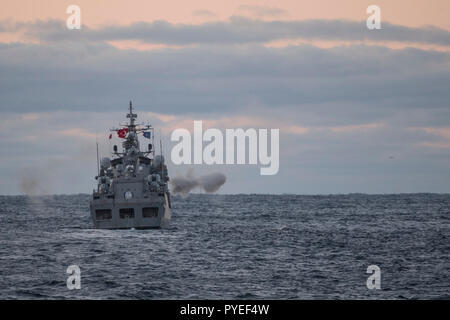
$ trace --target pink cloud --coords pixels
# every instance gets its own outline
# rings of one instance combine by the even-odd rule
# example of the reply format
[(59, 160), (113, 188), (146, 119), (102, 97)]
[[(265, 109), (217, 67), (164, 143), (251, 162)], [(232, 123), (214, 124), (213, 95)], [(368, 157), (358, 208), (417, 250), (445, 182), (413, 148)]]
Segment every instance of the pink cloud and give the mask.
[(384, 124), (382, 123), (371, 123), (367, 124), (355, 125), (337, 126), (326, 128), (334, 132), (338, 133), (357, 132), (370, 130), (379, 128), (384, 126)]
[(70, 128), (72, 129), (68, 129), (59, 131), (60, 134), (66, 136), (85, 139), (92, 140), (96, 138), (96, 134), (88, 131), (84, 129), (80, 128)]
[(450, 127), (427, 127), (425, 128), (421, 128), (419, 129), (423, 130), (428, 133), (441, 137), (445, 139), (450, 140)]

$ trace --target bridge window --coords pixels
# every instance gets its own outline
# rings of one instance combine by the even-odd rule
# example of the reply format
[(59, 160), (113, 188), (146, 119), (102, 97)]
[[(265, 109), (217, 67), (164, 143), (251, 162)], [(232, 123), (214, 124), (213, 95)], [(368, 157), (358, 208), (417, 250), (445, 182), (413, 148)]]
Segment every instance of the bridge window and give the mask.
[(112, 210), (110, 209), (100, 209), (95, 211), (96, 213), (96, 220), (107, 220), (112, 218)]
[(142, 213), (144, 218), (148, 218), (157, 217), (158, 215), (158, 207), (147, 207), (142, 209)]
[(134, 218), (134, 208), (123, 208), (119, 210), (119, 214), (121, 219), (132, 218)]

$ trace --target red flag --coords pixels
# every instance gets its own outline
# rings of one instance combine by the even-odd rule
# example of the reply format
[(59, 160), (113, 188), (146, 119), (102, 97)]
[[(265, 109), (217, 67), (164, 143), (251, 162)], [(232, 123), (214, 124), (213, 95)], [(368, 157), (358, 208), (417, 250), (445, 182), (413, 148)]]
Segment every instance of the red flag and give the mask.
[(121, 138), (125, 138), (127, 133), (128, 133), (128, 128), (124, 128), (119, 130), (118, 129), (117, 133), (120, 139)]

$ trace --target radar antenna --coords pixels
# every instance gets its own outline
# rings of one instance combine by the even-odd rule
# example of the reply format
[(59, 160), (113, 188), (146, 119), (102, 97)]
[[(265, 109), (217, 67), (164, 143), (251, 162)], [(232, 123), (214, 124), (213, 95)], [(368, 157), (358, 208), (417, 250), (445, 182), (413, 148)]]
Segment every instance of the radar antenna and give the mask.
[(133, 112), (132, 101), (130, 100), (129, 110), (129, 114), (127, 114), (127, 118), (130, 118), (130, 128), (134, 128), (135, 125), (134, 122), (137, 117), (137, 114), (133, 114)]

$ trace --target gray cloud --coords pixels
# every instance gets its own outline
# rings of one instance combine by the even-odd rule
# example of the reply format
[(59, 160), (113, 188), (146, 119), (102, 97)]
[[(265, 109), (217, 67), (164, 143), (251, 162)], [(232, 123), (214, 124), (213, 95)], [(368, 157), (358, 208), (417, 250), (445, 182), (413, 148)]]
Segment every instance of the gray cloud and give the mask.
[[(313, 130), (306, 134), (298, 136), (288, 135), (282, 132), (280, 139), (280, 173), (275, 176), (260, 176), (258, 166), (173, 166), (168, 155), (169, 174), (172, 178), (193, 168), (200, 177), (216, 171), (223, 172), (227, 177), (227, 182), (219, 192), (231, 193), (266, 192), (286, 193), (407, 192), (432, 191), (442, 192), (449, 189), (450, 184), (446, 176), (441, 173), (450, 170), (448, 159), (450, 155), (450, 148), (441, 150), (419, 147), (418, 144), (428, 141), (439, 141), (438, 137), (419, 130), (410, 130), (404, 126), (398, 126), (395, 121), (387, 121), (383, 127), (364, 131), (337, 133), (326, 130)], [(98, 130), (102, 157), (108, 153), (107, 128), (124, 119), (125, 110), (119, 113), (97, 112), (54, 112), (32, 122), (17, 123), (27, 127), (25, 134), (35, 134), (41, 138), (27, 143), (21, 140), (22, 135), (15, 135), (8, 139), (0, 140), (0, 148), (9, 152), (0, 155), (1, 169), (0, 194), (15, 193), (25, 190), (31, 194), (44, 192), (53, 193), (90, 192), (95, 184), (95, 141), (75, 136), (66, 136), (58, 134), (58, 130), (81, 126), (89, 130)], [(140, 121), (150, 120), (158, 128), (163, 124), (153, 118), (142, 113), (143, 107), (136, 102)], [(16, 122), (18, 119), (16, 114), (3, 115), (2, 130), (5, 122)], [(167, 156), (173, 144), (164, 137), (164, 148)], [(273, 121), (272, 115), (263, 113), (262, 118)], [(8, 130), (4, 129), (1, 134), (6, 136)], [(31, 180), (24, 185), (24, 177)]]
[(67, 30), (64, 21), (51, 20), (28, 23), (14, 23), (10, 21), (0, 22), (0, 31), (9, 32), (22, 30), (30, 38), (53, 42), (58, 41), (90, 41), (137, 40), (148, 43), (176, 45), (203, 44), (234, 44), (266, 42), (285, 39), (296, 38), (312, 40), (365, 41), (389, 41), (423, 43), (449, 46), (450, 42), (450, 32), (445, 30), (434, 27), (413, 28), (384, 22), (381, 30), (368, 30), (365, 21), (329, 20), (266, 21), (237, 16), (233, 16), (227, 21), (207, 22), (199, 25), (185, 24), (173, 24), (166, 21), (144, 22), (134, 23), (127, 26), (121, 26), (111, 25), (96, 29), (92, 29), (85, 26), (80, 30)]
[[(221, 192), (289, 192), (300, 193), (448, 191), (450, 183), (442, 173), (449, 170), (450, 148), (429, 148), (420, 145), (428, 142), (439, 143), (448, 141), (429, 132), (410, 129), (414, 127), (446, 127), (450, 122), (450, 90), (450, 53), (429, 50), (408, 49), (395, 50), (379, 46), (354, 45), (325, 49), (307, 45), (278, 48), (268, 48), (251, 42), (277, 38), (293, 25), (275, 22), (273, 34), (263, 35), (270, 24), (246, 19), (241, 20), (187, 27), (165, 23), (141, 24), (142, 32), (132, 33), (139, 25), (121, 28), (117, 33), (106, 28), (78, 33), (65, 30), (58, 21), (36, 23), (34, 34), (50, 41), (39, 44), (0, 44), (0, 109), (3, 121), (0, 131), (5, 138), (0, 143), (0, 149), (9, 151), (0, 155), (0, 193), (16, 193), (21, 190), (11, 188), (11, 181), (17, 180), (17, 168), (30, 168), (30, 160), (38, 168), (45, 167), (50, 159), (64, 158), (64, 166), (52, 183), (51, 192), (89, 192), (94, 185), (95, 159), (94, 141), (58, 134), (62, 129), (75, 128), (103, 132), (121, 120), (128, 100), (132, 98), (139, 112), (148, 111), (200, 119), (216, 119), (222, 117), (260, 118), (275, 125), (317, 127), (383, 123), (381, 127), (366, 131), (338, 132), (316, 128), (302, 135), (281, 134), (280, 173), (272, 177), (261, 177), (256, 166), (215, 167), (228, 176)], [(119, 50), (103, 42), (109, 39), (147, 38), (154, 42), (166, 40), (171, 43), (204, 43), (200, 46), (148, 51)], [(349, 39), (357, 35), (355, 29), (347, 35), (329, 29), (339, 25), (348, 26), (348, 22), (325, 22), (317, 34)], [(424, 29), (420, 30), (429, 43), (448, 43), (442, 30)], [(15, 25), (10, 22), (0, 26), (5, 31), (30, 30), (30, 24)], [(32, 122), (21, 123), (21, 113), (34, 112), (44, 117)], [(413, 29), (399, 27), (397, 38), (405, 39)], [(187, 169), (169, 164), (171, 175)], [(23, 125), (27, 128), (19, 134), (9, 134)], [(108, 142), (103, 141), (102, 155), (107, 152)], [(28, 134), (38, 136), (36, 140), (25, 139)], [(72, 34), (72, 41), (58, 41)], [(196, 169), (200, 175), (206, 174), (203, 168)], [(222, 38), (222, 30), (228, 31), (228, 37)], [(32, 179), (30, 187), (35, 191), (36, 185)], [(384, 31), (390, 26), (383, 23)]]
[(195, 10), (193, 13), (194, 17), (195, 16), (206, 18), (215, 18), (218, 16), (215, 13), (209, 10), (203, 9), (199, 9), (201, 10)]
[(198, 114), (213, 117), (217, 114), (232, 114), (246, 107), (256, 113), (282, 115), (306, 125), (341, 125), (384, 120), (400, 112), (406, 112), (410, 115), (421, 110), (431, 111), (421, 118), (429, 124), (441, 124), (450, 121), (448, 103), (450, 96), (447, 85), (450, 81), (450, 55), (445, 52), (424, 51), (415, 49), (394, 50), (381, 47), (355, 46), (324, 49), (308, 46), (280, 48), (266, 48), (260, 45), (220, 47), (213, 46), (140, 52), (131, 50), (119, 50), (105, 44), (63, 43), (56, 45), (0, 44), (0, 95), (2, 99), (0, 111), (37, 112), (56, 110), (115, 111), (122, 110), (122, 102), (132, 98), (153, 111), (174, 114)]

